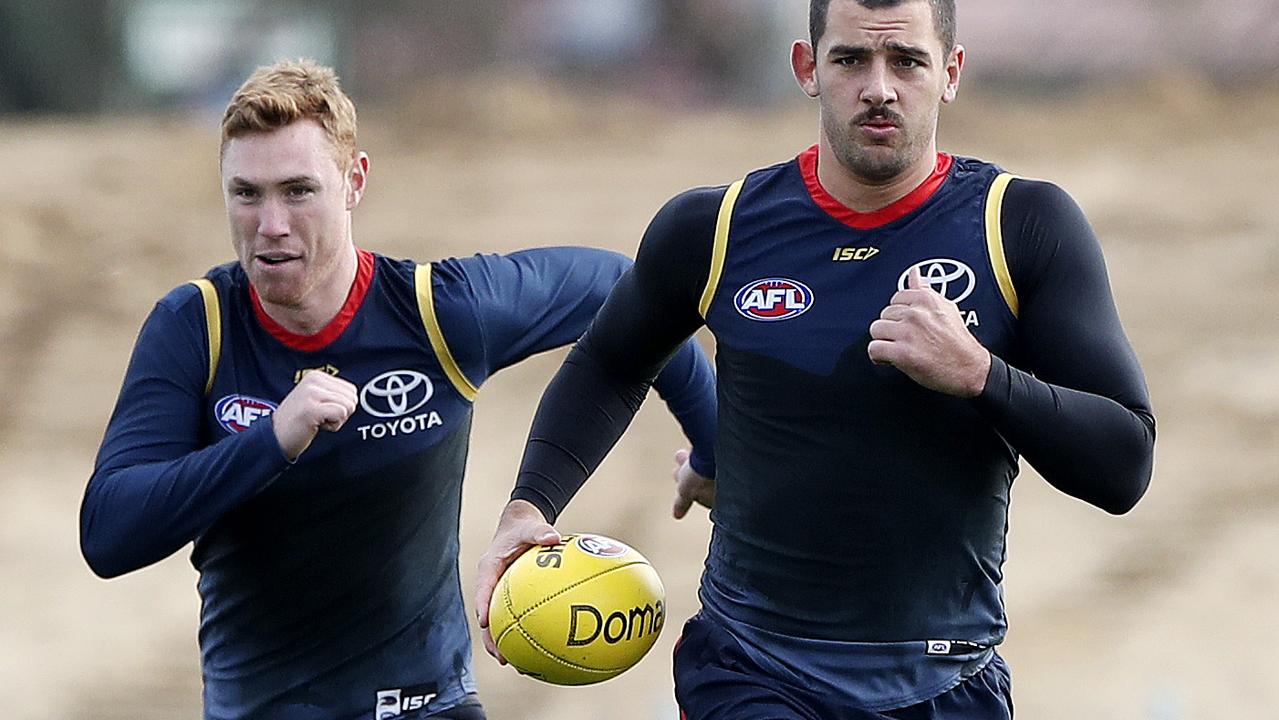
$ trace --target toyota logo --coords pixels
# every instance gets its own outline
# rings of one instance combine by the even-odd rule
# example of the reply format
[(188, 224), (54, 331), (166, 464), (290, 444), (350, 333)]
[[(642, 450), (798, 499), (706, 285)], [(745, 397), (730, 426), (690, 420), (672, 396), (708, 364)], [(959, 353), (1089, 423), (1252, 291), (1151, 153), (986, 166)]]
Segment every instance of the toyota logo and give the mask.
[(410, 370), (394, 370), (379, 375), (364, 385), (359, 396), (361, 406), (371, 415), (382, 418), (391, 418), (403, 416), (416, 410), (426, 404), (433, 394), (433, 384), (427, 376), (419, 372)]
[(898, 286), (899, 290), (907, 290), (910, 270), (918, 268), (923, 283), (950, 301), (958, 303), (964, 300), (973, 292), (975, 285), (975, 276), (970, 267), (958, 260), (937, 258), (923, 261), (909, 268), (900, 275)]

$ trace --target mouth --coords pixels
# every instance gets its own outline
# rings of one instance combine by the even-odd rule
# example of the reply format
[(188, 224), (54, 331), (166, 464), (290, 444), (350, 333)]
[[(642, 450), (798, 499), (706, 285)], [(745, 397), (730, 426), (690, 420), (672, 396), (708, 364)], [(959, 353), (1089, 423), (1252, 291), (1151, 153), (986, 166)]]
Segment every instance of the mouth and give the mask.
[(274, 251), (272, 252), (255, 254), (254, 259), (260, 263), (269, 266), (276, 266), (301, 259), (300, 255)]
[(876, 119), (858, 124), (858, 128), (866, 139), (873, 144), (887, 144), (892, 142), (900, 131), (900, 127), (892, 121)]
[(894, 112), (885, 108), (876, 108), (863, 113), (860, 117), (854, 118), (854, 124), (862, 131), (874, 137), (881, 138), (889, 136), (902, 129), (903, 119)]

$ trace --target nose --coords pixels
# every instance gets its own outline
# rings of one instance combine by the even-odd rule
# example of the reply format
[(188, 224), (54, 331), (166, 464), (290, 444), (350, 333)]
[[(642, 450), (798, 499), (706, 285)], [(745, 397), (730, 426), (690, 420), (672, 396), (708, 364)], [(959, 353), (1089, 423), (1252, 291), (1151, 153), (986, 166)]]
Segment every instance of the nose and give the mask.
[(283, 204), (273, 199), (268, 199), (260, 206), (258, 227), (257, 231), (260, 236), (267, 237), (283, 237), (289, 234), (288, 212)]
[(895, 102), (897, 98), (896, 92), (891, 81), (891, 75), (886, 62), (882, 59), (876, 59), (868, 69), (864, 86), (861, 93), (861, 101), (873, 107), (880, 107)]

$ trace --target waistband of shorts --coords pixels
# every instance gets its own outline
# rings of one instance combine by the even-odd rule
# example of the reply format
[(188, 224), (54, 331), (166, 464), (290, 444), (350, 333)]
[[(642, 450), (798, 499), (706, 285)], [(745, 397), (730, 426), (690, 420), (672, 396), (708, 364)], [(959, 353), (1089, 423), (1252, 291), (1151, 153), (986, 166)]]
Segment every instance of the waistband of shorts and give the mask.
[(961, 639), (942, 638), (876, 643), (803, 638), (774, 632), (735, 619), (717, 608), (711, 593), (702, 593), (703, 607), (701, 615), (724, 630), (759, 667), (777, 680), (838, 700), (839, 704), (872, 711), (884, 711), (913, 705), (946, 692), (984, 669), (995, 655), (994, 646)]

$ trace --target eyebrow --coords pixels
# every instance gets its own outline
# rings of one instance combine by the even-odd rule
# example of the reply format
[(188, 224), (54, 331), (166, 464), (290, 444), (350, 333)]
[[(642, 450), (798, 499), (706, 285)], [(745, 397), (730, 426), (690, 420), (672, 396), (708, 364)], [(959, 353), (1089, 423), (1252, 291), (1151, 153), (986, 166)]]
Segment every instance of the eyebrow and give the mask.
[[(274, 184), (281, 186), (296, 184), (318, 184), (318, 180), (310, 176), (304, 175), (299, 175), (286, 178)], [(252, 182), (239, 176), (234, 176), (230, 181), (231, 185), (242, 187), (257, 188), (258, 184)]]
[[(885, 48), (893, 53), (923, 61), (929, 59), (930, 55), (926, 49), (897, 41), (890, 41), (885, 44)], [(860, 57), (867, 57), (873, 54), (873, 49), (864, 45), (853, 45), (839, 44), (829, 48), (828, 55), (834, 55)]]

